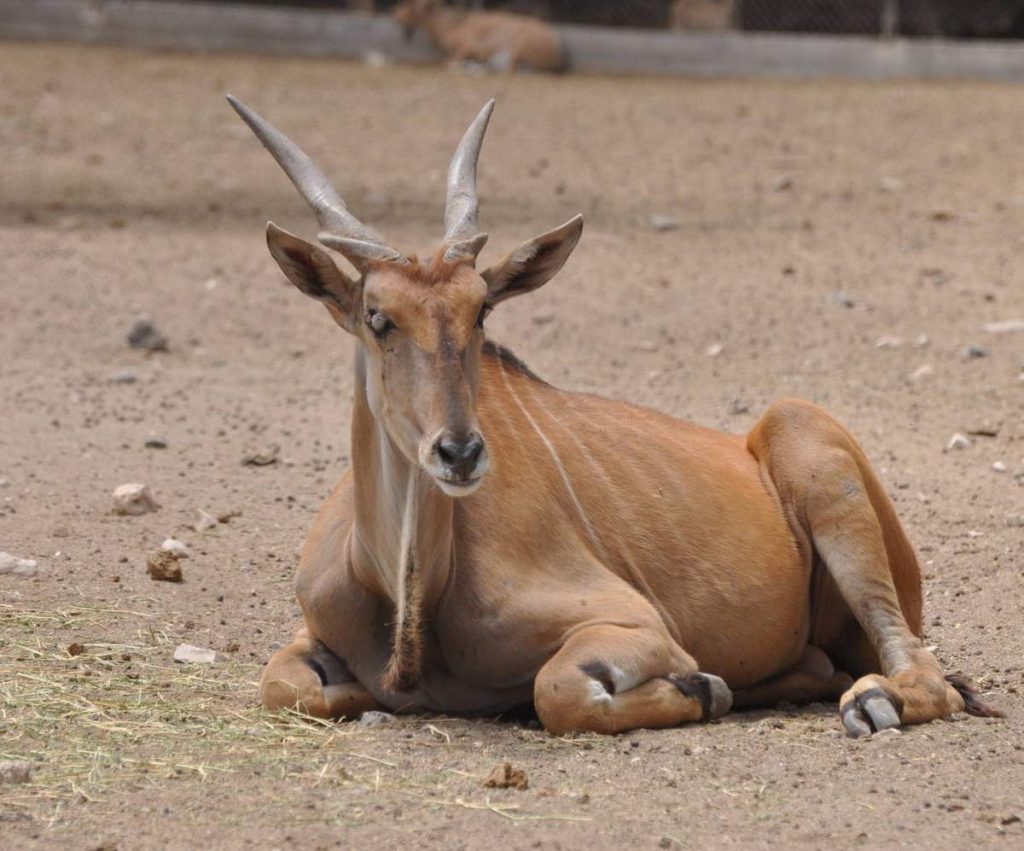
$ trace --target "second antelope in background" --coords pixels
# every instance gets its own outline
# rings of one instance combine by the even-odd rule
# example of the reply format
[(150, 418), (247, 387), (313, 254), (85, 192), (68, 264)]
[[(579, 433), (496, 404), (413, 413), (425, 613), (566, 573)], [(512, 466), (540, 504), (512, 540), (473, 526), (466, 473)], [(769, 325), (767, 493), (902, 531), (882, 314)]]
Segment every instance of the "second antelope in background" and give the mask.
[(393, 17), (405, 30), (409, 38), (417, 28), (423, 31), (450, 62), (474, 61), (486, 64), (496, 70), (526, 70), (556, 72), (564, 69), (564, 54), (559, 34), (550, 24), (528, 16), (504, 12), (477, 12), (448, 7), (438, 0), (403, 0), (394, 10)]

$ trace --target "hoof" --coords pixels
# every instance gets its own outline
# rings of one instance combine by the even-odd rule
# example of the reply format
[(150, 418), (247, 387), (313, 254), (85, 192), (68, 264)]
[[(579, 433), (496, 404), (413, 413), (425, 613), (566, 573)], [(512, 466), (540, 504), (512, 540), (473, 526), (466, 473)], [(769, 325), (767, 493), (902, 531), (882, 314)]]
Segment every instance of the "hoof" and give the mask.
[(872, 688), (860, 693), (848, 696), (841, 704), (841, 715), (844, 726), (849, 736), (859, 738), (887, 729), (899, 727), (901, 723), (900, 714), (886, 693), (881, 688)]
[(731, 708), (733, 700), (731, 691), (723, 679), (715, 675), (697, 672), (689, 675), (668, 675), (667, 679), (683, 694), (700, 701), (702, 708), (702, 721), (708, 721), (718, 718), (727, 713)]

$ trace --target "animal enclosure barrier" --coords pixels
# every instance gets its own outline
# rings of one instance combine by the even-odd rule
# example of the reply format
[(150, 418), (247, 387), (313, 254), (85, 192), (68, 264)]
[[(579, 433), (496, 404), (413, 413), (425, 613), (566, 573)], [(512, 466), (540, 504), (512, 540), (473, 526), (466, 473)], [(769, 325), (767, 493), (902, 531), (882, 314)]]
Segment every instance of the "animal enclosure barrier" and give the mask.
[[(940, 0), (627, 0), (462, 0), (457, 5), (469, 14), (479, 10), (530, 14), (552, 25), (564, 45), (566, 71), (587, 73), (648, 74), (714, 77), (841, 77), (865, 79), (918, 78), (976, 78), (1024, 82), (1024, 47), (1014, 40), (1024, 32), (1024, 0), (983, 0), (969, 4)], [(391, 16), (396, 0), (105, 0), (0, 0), (0, 38), (19, 40), (67, 40), (134, 47), (199, 51), (223, 50), (406, 63), (435, 63), (443, 56), (422, 31), (411, 38)]]

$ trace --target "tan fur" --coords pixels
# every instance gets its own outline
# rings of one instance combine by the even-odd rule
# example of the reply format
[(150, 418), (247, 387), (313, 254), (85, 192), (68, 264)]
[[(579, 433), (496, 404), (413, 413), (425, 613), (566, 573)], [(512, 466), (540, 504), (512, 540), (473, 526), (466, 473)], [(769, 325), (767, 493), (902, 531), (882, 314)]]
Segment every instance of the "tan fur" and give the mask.
[(271, 225), (267, 228), (271, 252), (287, 276), (357, 339), (351, 441), (352, 466), (321, 508), (303, 551), (295, 587), (305, 622), (295, 641), (272, 656), (261, 682), (261, 699), (268, 709), (294, 705), (321, 717), (348, 717), (375, 706), (401, 711), (496, 713), (532, 701), (542, 722), (552, 732), (591, 730), (611, 733), (716, 717), (737, 706), (839, 697), (843, 722), (852, 735), (984, 708), (963, 683), (946, 681), (937, 661), (921, 640), (920, 566), (888, 498), (857, 442), (834, 420), (811, 403), (788, 399), (770, 407), (746, 438), (727, 435), (628, 404), (559, 390), (535, 377), (507, 351), (486, 342), (480, 319), (491, 306), (544, 285), (563, 266), (583, 230), (579, 217), (520, 246), (491, 268), (477, 273), (473, 257), (446, 264), (444, 246), (428, 261), (366, 262), (359, 280), (342, 275), (325, 252)]
[(524, 68), (531, 70), (555, 72), (564, 69), (564, 59), (561, 40), (556, 30), (547, 23), (528, 16), (504, 12), (469, 12), (445, 6), (436, 0), (404, 0), (393, 11), (393, 18), (408, 30), (421, 29), (451, 62), (461, 62), (471, 60), (484, 63), (502, 64), (509, 72)]
[(675, 0), (672, 5), (669, 24), (670, 28), (707, 31), (719, 31), (728, 29), (734, 26), (735, 0)]

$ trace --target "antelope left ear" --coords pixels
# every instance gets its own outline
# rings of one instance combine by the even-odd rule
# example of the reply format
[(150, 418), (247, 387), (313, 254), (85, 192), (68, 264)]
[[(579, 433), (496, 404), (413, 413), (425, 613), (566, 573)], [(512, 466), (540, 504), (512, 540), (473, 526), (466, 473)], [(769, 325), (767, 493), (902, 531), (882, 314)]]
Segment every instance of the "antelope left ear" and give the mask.
[(268, 222), (266, 232), (268, 248), (287, 278), (303, 293), (323, 303), (336, 321), (344, 328), (352, 330), (354, 309), (358, 301), (359, 282), (350, 278), (341, 271), (327, 253), (318, 247)]
[(488, 300), (492, 305), (511, 297), (536, 290), (550, 280), (561, 269), (578, 242), (583, 228), (583, 215), (578, 215), (561, 226), (524, 243), (482, 274), (488, 286)]

